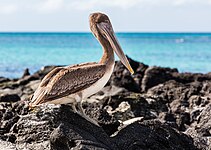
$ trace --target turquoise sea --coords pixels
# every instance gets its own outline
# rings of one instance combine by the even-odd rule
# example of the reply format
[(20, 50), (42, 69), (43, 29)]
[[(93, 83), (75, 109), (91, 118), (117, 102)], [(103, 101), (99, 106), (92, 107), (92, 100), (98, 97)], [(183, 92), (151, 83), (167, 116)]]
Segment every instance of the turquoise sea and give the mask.
[[(101, 47), (91, 33), (0, 33), (0, 76), (15, 78), (21, 76), (25, 68), (29, 68), (30, 72), (33, 73), (45, 65), (66, 65), (87, 62), (98, 61), (102, 54)], [(122, 47), (125, 53), (131, 58), (149, 65), (177, 68), (181, 72), (195, 72), (206, 73), (211, 71), (211, 33), (117, 33), (117, 36)]]

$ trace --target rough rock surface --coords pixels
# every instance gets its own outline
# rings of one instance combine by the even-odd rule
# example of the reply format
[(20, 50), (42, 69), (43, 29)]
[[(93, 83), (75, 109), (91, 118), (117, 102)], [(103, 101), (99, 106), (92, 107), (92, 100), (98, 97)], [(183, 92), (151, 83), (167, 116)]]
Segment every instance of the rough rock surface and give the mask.
[[(5, 135), (4, 139), (11, 142), (11, 144), (15, 142), (17, 149), (57, 149), (55, 150), (64, 149), (72, 149), (70, 148), (79, 149), (115, 149), (113, 150), (122, 149), (160, 149), (158, 148), (167, 149), (188, 149), (192, 150), (196, 149), (191, 138), (184, 134), (178, 132), (174, 129), (167, 125), (163, 124), (158, 121), (146, 121), (133, 123), (116, 131), (115, 135), (110, 137), (103, 128), (98, 126), (94, 125), (80, 116), (72, 112), (71, 107), (64, 105), (59, 105), (55, 106), (44, 106), (25, 115), (22, 115), (10, 129), (10, 132)], [(101, 114), (101, 111), (96, 112)], [(108, 126), (106, 123), (104, 126)]]
[(115, 70), (105, 88), (88, 99), (83, 105), (87, 115), (98, 122), (99, 126), (94, 125), (80, 116), (72, 112), (71, 107), (66, 105), (44, 105), (31, 110), (27, 107), (31, 96), (38, 86), (42, 78), (51, 70), (56, 66), (48, 66), (43, 68), (34, 74), (30, 75), (27, 69), (22, 78), (16, 79), (0, 78), (0, 147), (4, 149), (66, 149), (141, 149), (145, 150), (150, 149), (178, 150), (183, 149), (200, 149), (207, 150), (211, 149), (211, 73), (204, 74), (180, 73), (176, 69), (157, 67), (156, 66), (150, 67), (142, 63), (129, 59), (130, 62), (136, 73), (132, 77), (120, 62), (116, 63)]

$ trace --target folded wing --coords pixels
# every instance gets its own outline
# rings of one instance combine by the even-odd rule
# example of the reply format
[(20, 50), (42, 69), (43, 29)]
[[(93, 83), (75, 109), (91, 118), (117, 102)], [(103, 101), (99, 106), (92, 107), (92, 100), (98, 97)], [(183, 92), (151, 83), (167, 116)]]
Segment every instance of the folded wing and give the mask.
[(90, 86), (100, 79), (104, 74), (106, 69), (105, 70), (105, 65), (96, 63), (89, 63), (85, 64), (81, 64), (73, 66), (63, 67), (59, 67), (54, 69), (49, 73), (43, 79), (40, 85), (37, 90), (36, 90), (31, 103), (35, 103), (35, 105), (42, 103), (60, 98), (67, 96), (71, 94), (77, 93), (77, 92), (89, 87)]

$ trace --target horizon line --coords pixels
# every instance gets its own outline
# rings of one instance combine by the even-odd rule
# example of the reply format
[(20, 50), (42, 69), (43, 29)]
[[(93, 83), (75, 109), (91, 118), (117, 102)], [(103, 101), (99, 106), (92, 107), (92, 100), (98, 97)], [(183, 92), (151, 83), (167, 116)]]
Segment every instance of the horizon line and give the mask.
[[(204, 34), (202, 33), (207, 34), (211, 34), (211, 31), (117, 31), (114, 33), (149, 33), (147, 34), (154, 33), (178, 33), (178, 34), (181, 33), (196, 33), (201, 34), (199, 33)], [(18, 33), (91, 33), (91, 31), (0, 31), (0, 34), (5, 33), (15, 33), (13, 34)]]

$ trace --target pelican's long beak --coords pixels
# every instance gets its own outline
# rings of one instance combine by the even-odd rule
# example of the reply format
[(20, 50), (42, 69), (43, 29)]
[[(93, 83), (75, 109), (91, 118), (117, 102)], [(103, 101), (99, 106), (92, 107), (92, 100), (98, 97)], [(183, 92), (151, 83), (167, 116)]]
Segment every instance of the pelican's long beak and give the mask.
[(113, 31), (112, 27), (110, 23), (100, 22), (102, 23), (98, 23), (97, 26), (102, 35), (107, 39), (115, 52), (120, 59), (121, 61), (130, 72), (132, 75), (134, 72), (128, 61), (128, 60), (125, 55), (121, 48), (119, 43)]

